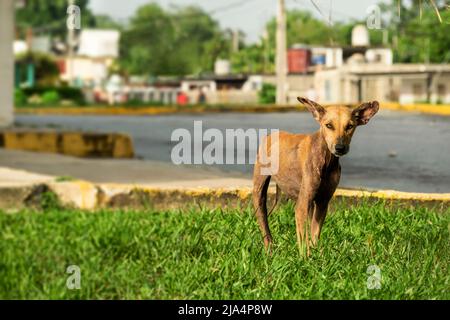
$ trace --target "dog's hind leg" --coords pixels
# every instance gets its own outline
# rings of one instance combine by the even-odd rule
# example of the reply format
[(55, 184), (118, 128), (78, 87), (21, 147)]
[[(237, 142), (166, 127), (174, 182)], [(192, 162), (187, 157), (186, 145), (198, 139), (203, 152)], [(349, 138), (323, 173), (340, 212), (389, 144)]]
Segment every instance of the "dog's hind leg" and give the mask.
[(277, 207), (277, 206), (279, 203), (280, 198), (281, 194), (281, 191), (277, 183), (276, 186), (276, 192), (273, 206), (272, 207), (268, 212), (268, 216), (270, 216)]
[(272, 238), (268, 223), (267, 200), (267, 194), (271, 176), (255, 175), (253, 181), (253, 204), (256, 211), (256, 215), (258, 223), (264, 239), (264, 244), (267, 249), (272, 243)]

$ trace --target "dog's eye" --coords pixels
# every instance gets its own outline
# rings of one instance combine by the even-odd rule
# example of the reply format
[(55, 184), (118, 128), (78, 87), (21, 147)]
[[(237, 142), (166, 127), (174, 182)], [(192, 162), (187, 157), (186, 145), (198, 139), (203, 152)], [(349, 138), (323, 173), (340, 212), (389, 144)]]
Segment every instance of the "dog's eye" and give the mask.
[(350, 124), (348, 126), (347, 124), (346, 130), (350, 130), (354, 128), (354, 126)]
[(326, 127), (329, 129), (333, 129), (333, 125), (329, 123), (330, 124), (326, 124)]

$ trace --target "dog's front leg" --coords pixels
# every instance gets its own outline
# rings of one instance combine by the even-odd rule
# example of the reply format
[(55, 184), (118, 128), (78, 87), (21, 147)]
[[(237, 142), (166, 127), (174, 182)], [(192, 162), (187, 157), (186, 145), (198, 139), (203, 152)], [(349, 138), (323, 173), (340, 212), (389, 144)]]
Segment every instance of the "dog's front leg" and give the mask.
[(314, 206), (314, 198), (317, 187), (313, 181), (303, 181), (300, 191), (295, 210), (295, 211), (297, 238), (300, 250), (304, 253), (306, 248), (306, 254), (309, 255), (310, 239), (310, 228), (311, 222), (310, 220), (313, 214)]
[(327, 198), (326, 200), (322, 200), (322, 202), (319, 202), (315, 201), (314, 206), (314, 211), (313, 216), (311, 222), (311, 234), (312, 244), (313, 246), (317, 245), (318, 240), (319, 240), (322, 227), (323, 224), (327, 213), (328, 205), (329, 200)]

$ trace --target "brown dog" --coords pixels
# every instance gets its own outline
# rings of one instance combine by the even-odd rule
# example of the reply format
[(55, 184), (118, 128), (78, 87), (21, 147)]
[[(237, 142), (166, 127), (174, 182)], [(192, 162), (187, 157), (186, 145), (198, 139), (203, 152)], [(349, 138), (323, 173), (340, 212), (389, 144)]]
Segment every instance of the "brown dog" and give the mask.
[[(308, 108), (320, 125), (319, 131), (308, 135), (283, 132), (269, 135), (261, 145), (254, 168), (253, 185), (253, 201), (259, 226), (263, 235), (265, 247), (269, 247), (272, 242), (272, 238), (268, 224), (267, 201), (267, 192), (271, 178), (276, 182), (277, 190), (283, 191), (288, 197), (296, 202), (295, 213), (297, 237), (299, 244), (305, 245), (308, 253), (310, 239), (314, 246), (319, 238), (322, 226), (327, 213), (328, 204), (336, 189), (340, 179), (341, 169), (338, 158), (348, 153), (351, 140), (357, 126), (364, 125), (379, 111), (379, 103), (376, 101), (365, 103), (353, 110), (344, 106), (334, 106), (326, 108), (310, 100), (298, 97), (298, 101)], [(266, 163), (260, 159), (269, 156), (273, 159), (274, 153), (278, 162), (276, 171), (269, 174), (262, 174), (262, 169)]]

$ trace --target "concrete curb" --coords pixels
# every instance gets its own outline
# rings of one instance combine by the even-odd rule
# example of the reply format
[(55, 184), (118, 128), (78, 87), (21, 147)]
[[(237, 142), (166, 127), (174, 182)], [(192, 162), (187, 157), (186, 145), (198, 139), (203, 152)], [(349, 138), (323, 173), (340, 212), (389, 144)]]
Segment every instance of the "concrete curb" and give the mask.
[[(218, 107), (210, 106), (186, 106), (188, 107), (174, 106), (142, 107), (137, 108), (120, 106), (114, 107), (77, 107), (55, 108), (47, 107), (35, 108), (20, 108), (15, 110), (15, 113), (20, 114), (47, 115), (120, 115), (127, 116), (179, 114), (216, 113), (227, 113), (231, 112), (248, 113), (263, 113), (286, 112), (297, 112), (306, 111), (306, 108), (300, 105), (277, 106), (275, 105), (251, 105), (249, 106), (222, 106)], [(382, 102), (380, 108), (388, 110), (410, 112), (419, 112), (421, 113), (450, 116), (450, 105), (413, 104), (408, 104), (404, 105), (392, 102)]]
[(67, 132), (62, 132), (43, 130), (7, 130), (0, 133), (0, 147), (7, 149), (11, 149), (38, 152), (55, 153), (79, 157), (95, 157), (118, 158), (133, 158), (134, 154), (134, 150), (132, 140), (130, 136), (124, 134), (110, 133)]
[(175, 114), (190, 114), (213, 113), (228, 113), (232, 112), (247, 113), (291, 112), (298, 111), (304, 111), (307, 109), (302, 106), (286, 106), (264, 105), (251, 105), (249, 106), (222, 106), (218, 107), (198, 106), (188, 106), (184, 107), (180, 106), (137, 107), (137, 108), (120, 106), (114, 107), (109, 106), (105, 107), (73, 107), (57, 108), (53, 107), (29, 108), (23, 108), (15, 109), (16, 114), (50, 115), (113, 115), (122, 116), (156, 115)]
[(411, 112), (417, 112), (421, 113), (439, 115), (446, 116), (450, 116), (450, 105), (441, 105), (419, 104), (408, 104), (404, 105), (397, 103), (387, 102), (389, 103), (382, 103), (381, 106), (384, 109), (396, 111)]
[[(250, 187), (236, 188), (219, 188), (215, 189), (205, 188), (150, 188), (145, 186), (110, 184), (94, 184), (83, 181), (72, 181), (68, 182), (52, 182), (26, 186), (0, 187), (0, 209), (20, 209), (28, 207), (38, 207), (45, 193), (55, 194), (62, 205), (75, 208), (91, 210), (101, 208), (129, 208), (136, 209), (149, 208), (157, 210), (180, 209), (188, 207), (222, 208), (244, 206), (251, 204), (252, 193)], [(335, 195), (335, 201), (342, 201), (350, 205), (382, 200), (388, 205), (415, 206), (425, 206), (448, 212), (450, 205), (450, 193), (442, 194), (409, 193), (390, 190), (367, 191), (358, 190), (338, 189)], [(273, 201), (275, 192), (273, 187), (269, 191), (269, 201)]]

